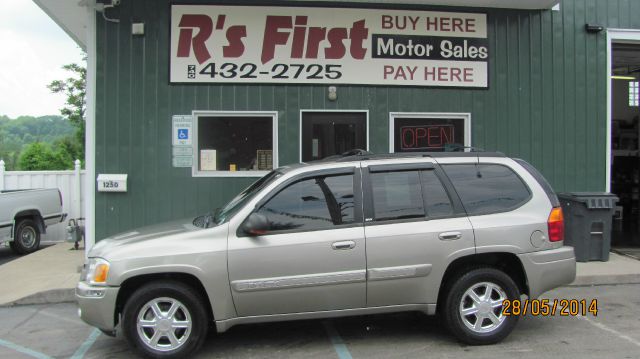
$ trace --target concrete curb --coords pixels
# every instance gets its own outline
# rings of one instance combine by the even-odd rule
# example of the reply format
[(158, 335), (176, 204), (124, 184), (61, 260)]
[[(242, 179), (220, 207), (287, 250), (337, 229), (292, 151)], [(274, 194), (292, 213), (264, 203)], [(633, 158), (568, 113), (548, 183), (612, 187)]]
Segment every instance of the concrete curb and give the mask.
[(621, 274), (617, 275), (593, 275), (577, 277), (575, 281), (567, 286), (580, 286), (603, 285), (609, 285), (632, 284), (640, 284), (640, 276), (637, 274)]
[(0, 304), (0, 307), (7, 307), (27, 305), (31, 305), (52, 304), (76, 302), (75, 293), (75, 289), (52, 289), (54, 290), (49, 290), (30, 295), (8, 303)]

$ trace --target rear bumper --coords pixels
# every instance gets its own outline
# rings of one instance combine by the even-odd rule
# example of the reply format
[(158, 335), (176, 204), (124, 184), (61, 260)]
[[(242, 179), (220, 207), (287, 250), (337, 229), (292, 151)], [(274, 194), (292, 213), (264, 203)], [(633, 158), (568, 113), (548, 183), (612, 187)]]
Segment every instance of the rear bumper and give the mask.
[(87, 323), (104, 331), (111, 332), (115, 329), (115, 311), (116, 303), (119, 287), (111, 287), (91, 286), (84, 282), (79, 282), (76, 288), (76, 298), (78, 302), (80, 318)]
[(529, 289), (529, 298), (536, 298), (545, 292), (558, 287), (569, 284), (575, 280), (576, 272), (576, 262), (573, 247), (563, 246), (561, 248), (523, 254), (518, 255), (526, 272)]

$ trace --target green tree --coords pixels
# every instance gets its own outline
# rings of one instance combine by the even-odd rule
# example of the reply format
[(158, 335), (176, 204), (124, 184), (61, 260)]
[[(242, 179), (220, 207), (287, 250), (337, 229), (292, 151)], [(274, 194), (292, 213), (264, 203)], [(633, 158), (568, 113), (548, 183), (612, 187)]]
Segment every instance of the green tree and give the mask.
[[(54, 93), (61, 93), (66, 95), (67, 99), (64, 107), (60, 110), (61, 114), (71, 122), (76, 128), (75, 139), (80, 148), (79, 157), (84, 160), (85, 147), (84, 149), (85, 129), (86, 95), (86, 67), (76, 64), (69, 64), (62, 67), (71, 73), (71, 76), (64, 80), (56, 80), (50, 83), (47, 87)], [(84, 58), (86, 61), (86, 54)]]
[(20, 156), (18, 165), (20, 170), (50, 170), (54, 169), (54, 155), (50, 146), (41, 142), (36, 142), (26, 146)]

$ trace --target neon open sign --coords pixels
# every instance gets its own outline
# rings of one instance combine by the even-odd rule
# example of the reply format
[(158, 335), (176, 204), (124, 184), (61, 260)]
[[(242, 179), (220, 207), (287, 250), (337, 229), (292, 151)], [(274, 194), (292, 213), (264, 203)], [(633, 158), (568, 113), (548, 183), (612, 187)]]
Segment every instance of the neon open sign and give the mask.
[(406, 126), (400, 127), (401, 141), (401, 150), (408, 150), (427, 149), (436, 148), (441, 148), (446, 145), (455, 143), (454, 129), (454, 125), (424, 125), (422, 126)]

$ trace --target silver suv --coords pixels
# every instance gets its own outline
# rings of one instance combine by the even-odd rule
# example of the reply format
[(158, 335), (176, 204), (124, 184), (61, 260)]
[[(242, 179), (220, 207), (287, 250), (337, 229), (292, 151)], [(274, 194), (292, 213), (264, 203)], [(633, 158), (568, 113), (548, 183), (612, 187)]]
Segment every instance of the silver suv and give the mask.
[(441, 315), (449, 330), (462, 342), (473, 344), (493, 344), (505, 338), (515, 326), (519, 317), (503, 315), (503, 299), (517, 300), (523, 295), (534, 298), (547, 291), (575, 280), (574, 248), (563, 246), (563, 217), (557, 198), (545, 179), (528, 163), (498, 153), (440, 153), (380, 156), (361, 154), (279, 168), (261, 178), (212, 215), (140, 229), (102, 240), (92, 249), (76, 291), (82, 320), (114, 336), (117, 328), (140, 353), (154, 357), (188, 356), (201, 346), (211, 325), (220, 333), (238, 324), (408, 311)]

